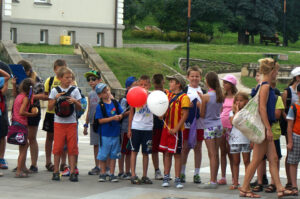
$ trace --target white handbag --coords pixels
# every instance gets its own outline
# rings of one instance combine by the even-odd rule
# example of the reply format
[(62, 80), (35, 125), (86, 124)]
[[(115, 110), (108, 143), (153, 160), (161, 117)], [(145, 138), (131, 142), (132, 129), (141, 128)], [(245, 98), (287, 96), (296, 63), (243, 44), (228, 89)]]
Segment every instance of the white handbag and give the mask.
[(233, 126), (242, 132), (251, 142), (259, 144), (263, 142), (265, 139), (265, 127), (262, 121), (259, 111), (259, 96), (260, 88), (257, 93), (235, 116), (233, 120)]

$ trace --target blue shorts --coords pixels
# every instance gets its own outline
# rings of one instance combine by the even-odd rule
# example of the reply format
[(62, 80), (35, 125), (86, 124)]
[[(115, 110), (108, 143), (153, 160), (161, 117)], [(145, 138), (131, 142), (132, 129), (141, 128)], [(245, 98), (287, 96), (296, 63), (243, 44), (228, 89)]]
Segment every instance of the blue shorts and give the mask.
[(106, 161), (107, 158), (114, 159), (112, 160), (119, 159), (121, 156), (121, 151), (120, 138), (119, 136), (115, 137), (110, 137), (102, 136), (102, 145), (101, 147), (99, 143), (99, 149), (97, 159), (102, 161)]

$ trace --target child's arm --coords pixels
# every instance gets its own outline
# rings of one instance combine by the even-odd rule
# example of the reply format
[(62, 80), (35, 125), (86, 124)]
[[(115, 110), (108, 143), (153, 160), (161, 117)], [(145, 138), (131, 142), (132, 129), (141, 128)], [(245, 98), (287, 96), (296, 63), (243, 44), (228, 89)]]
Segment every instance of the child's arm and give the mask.
[(48, 110), (51, 111), (53, 110), (55, 105), (56, 101), (55, 99), (49, 99), (48, 104)]
[(5, 83), (2, 89), (1, 90), (1, 91), (4, 95), (8, 89), (8, 82), (5, 82)]
[(128, 138), (131, 138), (132, 134), (131, 128), (132, 124), (132, 122), (134, 114), (134, 108), (132, 107), (131, 106), (129, 112), (128, 127), (128, 133), (127, 134)]
[(4, 78), (6, 83), (10, 78), (10, 75), (5, 71), (4, 70), (0, 69), (0, 73)]
[(22, 116), (29, 117), (33, 117), (37, 115), (37, 113), (28, 113), (30, 112), (26, 111), (27, 105), (28, 107), (29, 99), (26, 97), (25, 97), (22, 102), (19, 112), (20, 115)]
[(175, 127), (174, 129), (170, 129), (169, 132), (171, 134), (176, 134), (180, 129), (184, 123), (187, 119), (189, 114), (189, 109), (184, 108), (183, 110), (182, 108), (182, 116), (179, 122)]
[(75, 104), (75, 109), (77, 110), (81, 110), (82, 109), (80, 100), (76, 100), (75, 98), (71, 97), (69, 97), (67, 101), (71, 104)]
[(287, 148), (290, 152), (292, 150), (293, 146), (292, 131), (294, 124), (294, 120), (287, 120), (288, 124), (287, 132), (288, 136), (288, 143)]
[(88, 134), (87, 128), (88, 129), (89, 120), (90, 106), (90, 100), (88, 97), (88, 107), (85, 121), (83, 134), (86, 135)]
[(98, 119), (98, 122), (101, 124), (110, 123), (108, 122), (115, 121), (120, 121), (122, 117), (120, 116), (122, 115), (117, 115), (110, 117), (106, 118)]
[(209, 98), (210, 97), (206, 94), (204, 95), (198, 95), (201, 97), (202, 105), (201, 103), (201, 108), (200, 117), (203, 118), (205, 117), (206, 111), (206, 103), (208, 102)]

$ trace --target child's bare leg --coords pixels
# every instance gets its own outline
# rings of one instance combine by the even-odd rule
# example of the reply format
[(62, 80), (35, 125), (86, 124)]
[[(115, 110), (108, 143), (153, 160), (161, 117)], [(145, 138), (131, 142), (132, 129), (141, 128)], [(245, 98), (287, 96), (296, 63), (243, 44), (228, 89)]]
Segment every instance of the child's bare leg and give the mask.
[(153, 165), (155, 170), (159, 169), (159, 159), (158, 152), (152, 152), (152, 159)]
[(175, 164), (175, 178), (179, 178), (180, 174), (181, 166), (181, 155), (179, 154), (174, 154)]
[(170, 173), (171, 164), (172, 160), (172, 154), (171, 154), (167, 152), (165, 152), (164, 165), (164, 175), (169, 175)]
[(130, 172), (130, 161), (131, 155), (130, 154), (126, 154), (125, 157), (125, 172), (128, 173)]
[(102, 175), (106, 173), (106, 161), (99, 160), (100, 164), (101, 172)]
[(110, 159), (110, 174), (113, 175), (114, 175), (115, 171), (116, 160), (114, 159)]
[(292, 187), (297, 187), (297, 174), (298, 164), (289, 164), (290, 166), (289, 170), (290, 172), (291, 177)]
[(77, 158), (76, 157), (78, 156), (74, 155), (70, 155), (67, 157), (69, 157), (70, 171), (70, 173), (75, 173), (76, 160)]
[(132, 151), (131, 153), (130, 166), (133, 178), (135, 175), (136, 177), (135, 167), (136, 169), (136, 162), (137, 152)]
[(238, 154), (232, 154), (233, 162), (233, 184), (234, 186), (238, 186), (239, 182), (238, 184), (239, 174), (240, 158), (240, 153), (236, 153)]
[(55, 154), (54, 155), (54, 173), (58, 173), (59, 171), (59, 167), (61, 155)]
[(143, 154), (143, 177), (146, 177), (147, 175), (148, 166), (149, 158), (148, 154), (144, 153)]
[(125, 154), (121, 154), (121, 156), (119, 160), (118, 161), (119, 170), (119, 174), (124, 173), (124, 166)]
[(94, 156), (95, 166), (100, 167), (100, 164), (98, 159), (97, 158), (98, 153), (99, 149), (99, 145), (95, 145), (93, 146), (94, 152)]
[(24, 171), (24, 165), (25, 165), (27, 150), (28, 146), (28, 142), (26, 145), (19, 145), (19, 153), (18, 162), (17, 169), (16, 173), (19, 174), (20, 174), (23, 169)]

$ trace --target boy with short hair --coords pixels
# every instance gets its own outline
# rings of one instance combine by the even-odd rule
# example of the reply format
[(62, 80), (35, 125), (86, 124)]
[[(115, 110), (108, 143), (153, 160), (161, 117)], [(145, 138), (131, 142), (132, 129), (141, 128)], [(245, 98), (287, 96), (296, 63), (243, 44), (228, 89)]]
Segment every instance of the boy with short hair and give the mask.
[[(81, 105), (80, 101), (81, 97), (79, 90), (71, 85), (73, 81), (72, 78), (73, 74), (72, 70), (66, 67), (61, 67), (57, 72), (57, 76), (60, 81), (60, 85), (52, 89), (49, 97), (48, 110), (53, 110), (59, 106), (58, 101), (60, 97), (64, 95), (68, 95), (66, 100), (69, 104), (70, 107), (73, 106), (73, 113), (71, 110), (69, 116), (59, 116), (58, 110), (55, 111), (54, 124), (54, 142), (53, 146), (54, 162), (54, 171), (52, 179), (58, 181), (60, 180), (59, 168), (60, 158), (64, 150), (65, 143), (67, 144), (68, 154), (70, 166), (70, 170), (71, 174), (69, 180), (73, 182), (77, 182), (78, 178), (76, 174), (75, 175), (76, 158), (78, 154), (77, 128), (77, 121), (75, 108), (77, 110), (81, 110)], [(72, 110), (72, 108), (69, 109)]]
[(124, 112), (118, 102), (110, 97), (110, 93), (106, 84), (100, 83), (96, 86), (95, 90), (99, 98), (100, 98), (100, 102), (96, 109), (95, 118), (95, 122), (98, 122), (98, 127), (99, 141), (99, 149), (98, 153), (97, 158), (100, 162), (100, 166), (101, 170), (100, 171), (99, 182), (106, 182), (106, 162), (109, 156), (110, 160), (110, 175), (109, 177), (111, 182), (118, 182), (118, 178), (114, 175), (115, 169), (116, 159), (120, 159), (120, 130), (121, 126), (119, 121), (123, 118), (122, 112)]
[[(164, 178), (163, 177), (159, 168), (159, 156), (158, 152), (160, 152), (159, 147), (161, 136), (164, 124), (163, 121), (158, 116), (154, 115), (153, 121), (154, 121), (153, 129), (152, 144), (153, 142), (152, 151), (152, 160), (155, 171), (155, 179), (157, 180), (161, 180)], [(154, 90), (160, 90), (158, 91), (166, 92), (164, 88), (164, 76), (161, 74), (154, 74), (152, 78), (152, 83), (154, 87)]]
[[(288, 121), (288, 127), (287, 131), (288, 135), (288, 143), (287, 147), (288, 153), (287, 163), (290, 164), (290, 173), (292, 185), (291, 191), (292, 190), (294, 196), (298, 196), (297, 174), (297, 171), (300, 160), (300, 120), (298, 115), (300, 114), (300, 101), (299, 99), (298, 101), (291, 105), (288, 114), (286, 118)], [(300, 85), (300, 84), (298, 84), (297, 87), (297, 94), (300, 100)]]
[[(45, 148), (46, 164), (45, 166), (48, 171), (52, 171), (53, 173), (54, 167), (54, 166), (51, 161), (51, 156), (54, 134), (53, 136), (54, 128), (54, 110), (49, 110), (49, 108), (47, 108), (44, 121), (43, 123), (43, 127), (42, 129), (47, 132), (45, 144)], [(58, 77), (57, 76), (59, 69), (63, 67), (67, 67), (65, 60), (59, 59), (54, 62), (53, 70), (56, 75), (51, 77), (48, 77), (44, 85), (44, 91), (46, 96), (50, 96), (49, 95), (52, 89), (60, 85), (60, 81)], [(63, 158), (66, 159), (66, 157)]]
[[(128, 128), (128, 124), (129, 108), (130, 108), (126, 98), (126, 96), (129, 90), (136, 85), (136, 78), (132, 76), (127, 78), (125, 82), (126, 92), (125, 96), (120, 100), (120, 103), (123, 110), (125, 110), (121, 124), (121, 136), (122, 140), (121, 149), (121, 157), (119, 160), (119, 171), (118, 178), (126, 180), (128, 180), (131, 178), (130, 167), (130, 157), (131, 151), (127, 147), (129, 140), (127, 134)], [(124, 161), (125, 163), (125, 173), (124, 170)]]
[(184, 78), (180, 74), (176, 74), (172, 76), (168, 76), (170, 93), (168, 93), (169, 103), (169, 107), (166, 113), (165, 118), (165, 123), (161, 138), (160, 144), (159, 146), (160, 150), (164, 151), (165, 153), (164, 170), (163, 187), (170, 187), (169, 180), (170, 180), (169, 175), (171, 167), (172, 159), (173, 155), (175, 159), (175, 184), (176, 188), (183, 188), (180, 178), (181, 160), (181, 153), (183, 141), (183, 137), (182, 133), (184, 129), (184, 122), (187, 120), (189, 111), (190, 104), (190, 100), (188, 96), (182, 91), (186, 85)]
[[(130, 109), (128, 129), (128, 138), (132, 140), (129, 141), (132, 143), (132, 148), (130, 165), (132, 174), (131, 181), (132, 184), (142, 184), (140, 183), (148, 184), (152, 184), (152, 182), (147, 176), (148, 165), (149, 159), (148, 154), (151, 154), (152, 150), (152, 139), (153, 119), (153, 115), (147, 106), (146, 104), (142, 107), (133, 109), (135, 108), (131, 107)], [(136, 159), (139, 149), (142, 144), (143, 164), (143, 176), (140, 180), (136, 174)], [(142, 75), (138, 81), (138, 85), (148, 91), (151, 86), (150, 77), (146, 75)]]
[(84, 74), (84, 76), (87, 80), (92, 89), (88, 94), (88, 109), (86, 117), (86, 121), (84, 125), (84, 130), (83, 134), (87, 136), (88, 132), (89, 123), (91, 124), (90, 131), (90, 145), (93, 145), (94, 151), (94, 155), (95, 167), (88, 172), (89, 175), (99, 175), (100, 173), (100, 163), (97, 159), (97, 155), (99, 150), (99, 136), (97, 132), (94, 132), (93, 128), (92, 128), (94, 120), (94, 116), (96, 111), (96, 108), (99, 103), (99, 98), (95, 90), (96, 85), (100, 83), (101, 81), (101, 76), (99, 72), (94, 70), (92, 70)]

